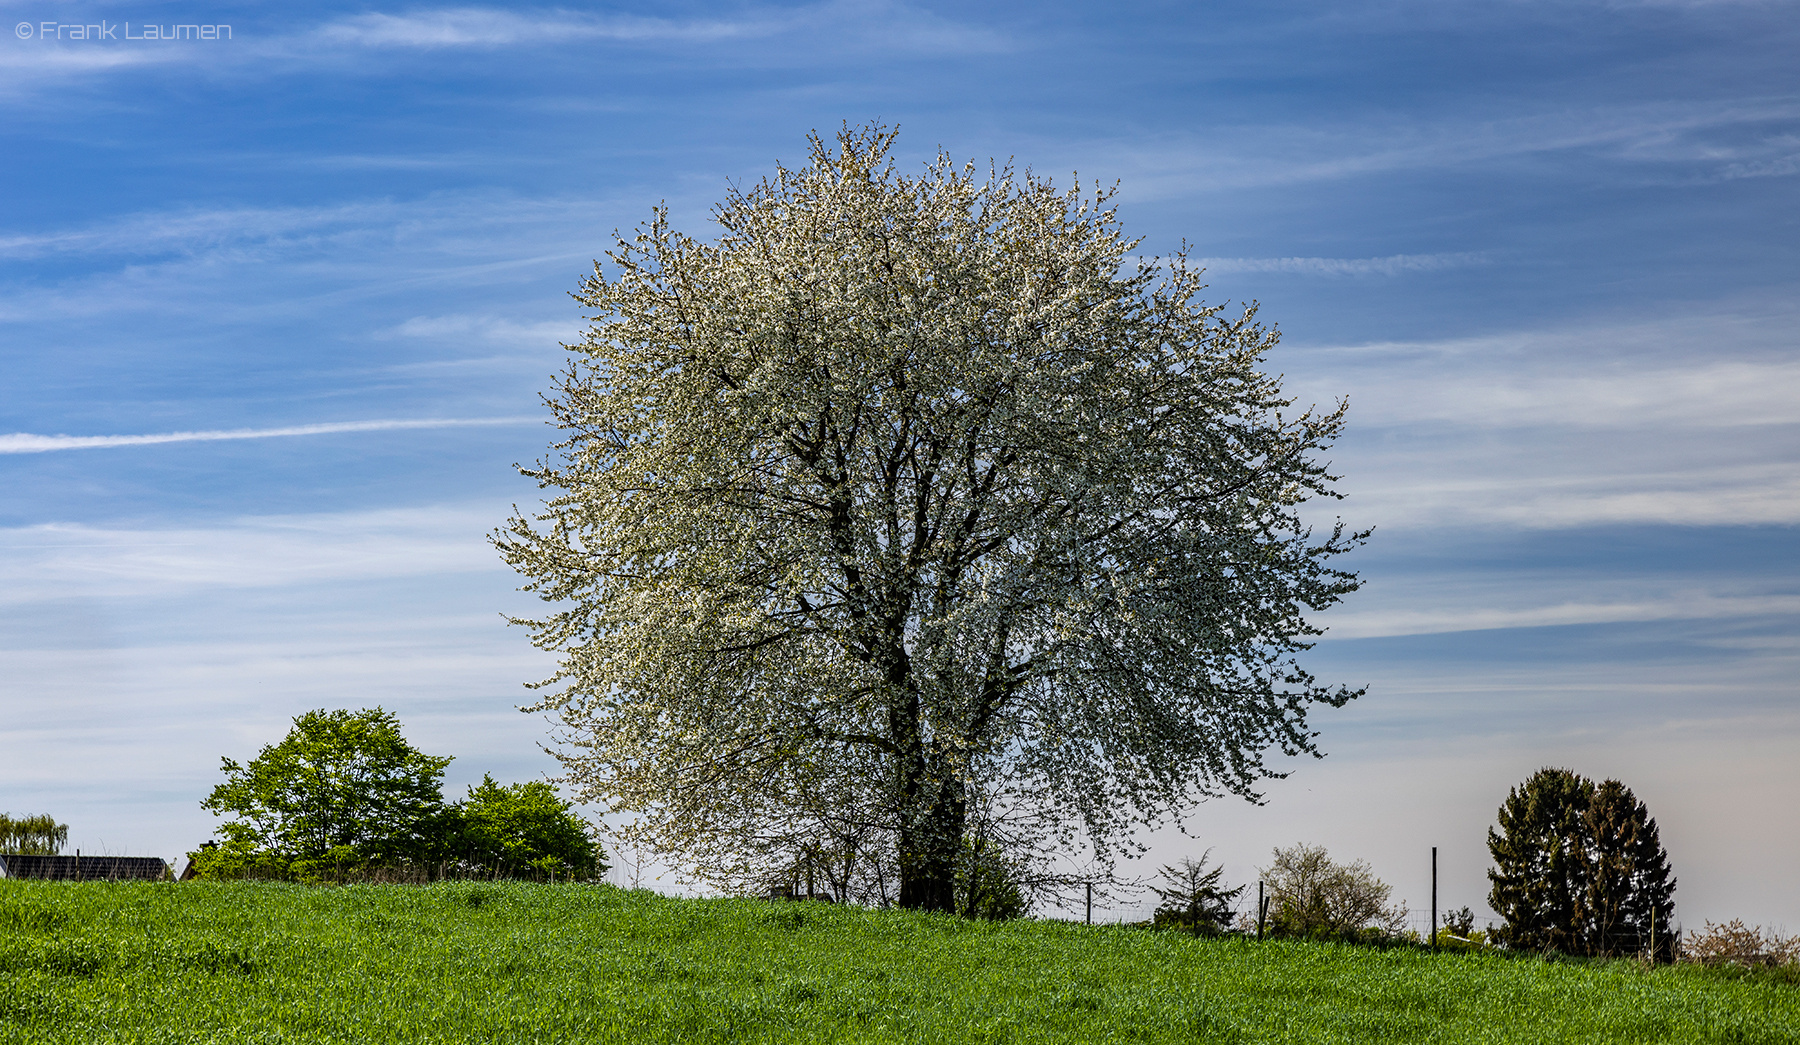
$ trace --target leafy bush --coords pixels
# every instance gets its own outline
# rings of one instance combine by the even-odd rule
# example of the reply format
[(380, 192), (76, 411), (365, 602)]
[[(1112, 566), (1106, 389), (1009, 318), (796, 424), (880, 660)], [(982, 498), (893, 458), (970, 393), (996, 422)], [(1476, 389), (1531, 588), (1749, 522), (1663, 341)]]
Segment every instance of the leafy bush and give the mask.
[(1260, 871), (1269, 888), (1269, 933), (1278, 936), (1325, 938), (1358, 938), (1369, 935), (1390, 936), (1400, 933), (1408, 914), (1404, 904), (1390, 907), (1391, 887), (1375, 876), (1366, 861), (1339, 863), (1330, 859), (1325, 847), (1300, 844), (1285, 849), (1275, 848), (1272, 865)]
[(955, 912), (964, 917), (995, 921), (1022, 918), (1030, 906), (1019, 881), (1019, 868), (996, 843), (983, 839), (965, 838), (954, 882)]
[(220, 827), (221, 838), (188, 855), (195, 875), (211, 879), (268, 879), (310, 882), (423, 882), (442, 877), (592, 878), (607, 868), (588, 827), (546, 782), (500, 785), (487, 776), (463, 801), (446, 807), (441, 791), (443, 769), (452, 759), (423, 754), (404, 740), (396, 717), (378, 707), (359, 711), (312, 711), (297, 717), (287, 736), (245, 765), (223, 759), (227, 779), (201, 804), (216, 814), (235, 816)]
[(1740, 920), (1735, 920), (1718, 926), (1708, 920), (1703, 931), (1690, 931), (1683, 946), (1684, 956), (1688, 960), (1710, 965), (1773, 966), (1800, 963), (1800, 937), (1782, 937), (1771, 931), (1765, 935), (1761, 927), (1748, 927)]
[(1456, 950), (1485, 947), (1488, 943), (1488, 933), (1474, 928), (1475, 916), (1471, 908), (1465, 905), (1459, 910), (1446, 912), (1433, 940), (1439, 948)]
[(249, 839), (229, 838), (224, 844), (214, 841), (206, 842), (197, 850), (187, 854), (193, 875), (198, 878), (212, 880), (289, 880), (293, 878), (292, 860), (285, 856), (265, 851), (259, 851)]
[(222, 759), (226, 780), (201, 804), (215, 814), (235, 816), (220, 827), (225, 842), (205, 859), (196, 859), (196, 869), (272, 872), (285, 860), (285, 875), (303, 880), (338, 879), (373, 868), (429, 858), (434, 824), (442, 813), (441, 779), (450, 758), (425, 755), (404, 740), (396, 717), (378, 707), (355, 712), (318, 710), (301, 714), (281, 743), (266, 746), (246, 765)]

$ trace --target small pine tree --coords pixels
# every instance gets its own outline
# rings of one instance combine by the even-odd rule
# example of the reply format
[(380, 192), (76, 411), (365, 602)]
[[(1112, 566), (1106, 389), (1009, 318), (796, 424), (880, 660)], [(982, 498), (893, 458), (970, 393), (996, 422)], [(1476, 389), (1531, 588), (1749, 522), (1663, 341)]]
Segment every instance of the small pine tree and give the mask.
[(1178, 926), (1196, 935), (1212, 935), (1225, 931), (1234, 916), (1233, 903), (1246, 887), (1227, 889), (1221, 885), (1222, 867), (1206, 868), (1209, 851), (1198, 860), (1184, 858), (1173, 866), (1165, 865), (1160, 872), (1170, 888), (1149, 887), (1162, 901), (1153, 914), (1153, 924)]
[(1441, 927), (1443, 931), (1456, 938), (1468, 939), (1474, 931), (1476, 917), (1471, 908), (1465, 905), (1459, 910), (1450, 911), (1445, 914)]
[(1569, 770), (1545, 768), (1511, 791), (1499, 811), (1497, 829), (1489, 829), (1488, 844), (1496, 866), (1490, 872), (1490, 906), (1507, 921), (1497, 934), (1512, 948), (1597, 956), (1613, 956), (1651, 951), (1665, 957), (1672, 952), (1674, 937), (1667, 927), (1672, 914), (1674, 885), (1654, 822), (1644, 805), (1618, 780), (1598, 784)]

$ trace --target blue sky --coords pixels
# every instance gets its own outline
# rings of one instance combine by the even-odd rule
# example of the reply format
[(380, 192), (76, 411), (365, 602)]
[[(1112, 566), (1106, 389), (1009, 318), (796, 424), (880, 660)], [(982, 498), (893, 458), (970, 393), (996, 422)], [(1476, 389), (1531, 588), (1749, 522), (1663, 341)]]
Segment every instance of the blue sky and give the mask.
[[(222, 755), (245, 758), (310, 707), (386, 705), (428, 752), (454, 754), (451, 783), (551, 773), (546, 723), (513, 710), (547, 664), (499, 614), (529, 608), (483, 535), (537, 491), (510, 469), (547, 444), (538, 397), (581, 321), (567, 294), (609, 238), (666, 200), (678, 226), (700, 234), (727, 186), (803, 160), (805, 132), (878, 119), (900, 125), (902, 156), (1011, 157), (1043, 174), (1120, 183), (1123, 220), (1153, 254), (1189, 243), (1221, 300), (1257, 299), (1286, 339), (1270, 363), (1307, 402), (1351, 397), (1350, 433), (1335, 451), (1349, 521), (1379, 528), (1357, 563), (1369, 586), (1331, 615), (1312, 663), (1322, 677), (1370, 686), (1367, 698), (1316, 718), (1329, 758), (1296, 765), (1263, 807), (1209, 802), (1180, 835), (1154, 835), (1160, 858), (1211, 848), (1240, 882), (1278, 845), (1307, 840), (1371, 862), (1417, 910), (1425, 904), (1429, 845), (1442, 846), (1446, 903), (1482, 908), (1485, 828), (1508, 787), (1546, 763), (1626, 780), (1662, 822), (1686, 923), (1737, 917), (1800, 929), (1790, 870), (1800, 856), (1800, 590), (1799, 303), (1800, 9), (1784, 1), (933, 5), (874, 2), (586, 7), (5, 3), (0, 48), (0, 809), (56, 812), (82, 849), (175, 856), (211, 834), (200, 806)], [(230, 40), (140, 41), (144, 25), (230, 25)], [(116, 25), (112, 39), (78, 39), (45, 23)], [(243, 430), (289, 432), (252, 438), (105, 439)]]

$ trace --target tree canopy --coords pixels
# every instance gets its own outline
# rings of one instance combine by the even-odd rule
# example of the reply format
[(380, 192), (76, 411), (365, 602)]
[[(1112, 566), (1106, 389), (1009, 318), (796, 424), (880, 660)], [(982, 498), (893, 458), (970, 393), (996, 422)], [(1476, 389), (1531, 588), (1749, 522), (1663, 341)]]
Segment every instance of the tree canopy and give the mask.
[(47, 814), (13, 817), (8, 814), (0, 814), (0, 853), (24, 855), (57, 855), (67, 842), (68, 826), (57, 822), (53, 816)]
[(549, 783), (537, 781), (502, 786), (485, 774), (482, 784), (468, 788), (467, 798), (453, 808), (459, 836), (456, 855), (470, 865), (468, 869), (478, 874), (484, 870), (502, 877), (535, 877), (589, 879), (607, 870), (588, 824), (572, 811), (570, 803), (560, 798)]
[(221, 826), (224, 856), (271, 858), (287, 864), (299, 863), (302, 876), (310, 869), (392, 863), (418, 858), (430, 846), (434, 819), (442, 814), (442, 773), (452, 758), (423, 754), (404, 739), (396, 716), (378, 707), (356, 711), (309, 711), (297, 717), (281, 743), (266, 746), (246, 765), (222, 758), (222, 771), (228, 775), (201, 804), (215, 814), (235, 816)]
[(446, 805), (441, 792), (443, 770), (453, 758), (423, 754), (404, 739), (396, 716), (378, 707), (356, 711), (311, 711), (296, 717), (288, 735), (243, 766), (228, 758), (221, 760), (228, 778), (201, 804), (216, 814), (236, 817), (221, 825), (223, 844), (209, 843), (191, 856), (201, 876), (334, 879), (379, 875), (589, 879), (607, 870), (603, 852), (587, 823), (544, 781), (502, 785), (486, 775), (461, 801)]
[(501, 552), (551, 608), (523, 624), (562, 661), (535, 708), (559, 713), (566, 778), (588, 799), (634, 816), (626, 836), (720, 885), (746, 885), (771, 868), (823, 849), (888, 860), (901, 906), (952, 910), (957, 863), (973, 816), (1035, 825), (1061, 846), (1079, 829), (1103, 857), (1137, 826), (1216, 795), (1256, 796), (1267, 750), (1317, 754), (1308, 706), (1345, 703), (1357, 692), (1319, 684), (1295, 660), (1320, 630), (1307, 619), (1358, 587), (1330, 561), (1362, 540), (1340, 526), (1318, 539), (1299, 511), (1308, 498), (1337, 496), (1319, 452), (1339, 433), (1346, 407), (1296, 411), (1260, 362), (1278, 338), (1248, 308), (1235, 315), (1200, 301), (1201, 277), (1179, 253), (1166, 264), (1136, 260), (1107, 191), (1062, 190), (1032, 174), (937, 159), (907, 178), (890, 161), (894, 131), (872, 126), (810, 141), (810, 162), (731, 193), (714, 214), (723, 234), (705, 243), (673, 230), (664, 209), (610, 250), (577, 294), (593, 323), (547, 401), (566, 438), (529, 474), (550, 492), (541, 511), (515, 517), (495, 537)]

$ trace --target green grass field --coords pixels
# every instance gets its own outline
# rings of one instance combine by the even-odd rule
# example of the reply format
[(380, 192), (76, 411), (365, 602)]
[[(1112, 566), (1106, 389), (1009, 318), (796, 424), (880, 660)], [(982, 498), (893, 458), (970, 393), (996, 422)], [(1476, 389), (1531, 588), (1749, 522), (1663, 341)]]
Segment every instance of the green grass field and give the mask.
[(1731, 977), (1689, 966), (1646, 970), (1629, 963), (1555, 963), (1501, 956), (1234, 939), (1202, 940), (1138, 929), (1029, 922), (994, 924), (812, 904), (678, 900), (606, 887), (488, 884), (314, 888), (261, 884), (84, 884), (0, 881), (0, 1042), (1106, 1042), (1800, 1042), (1800, 986), (1767, 977)]

